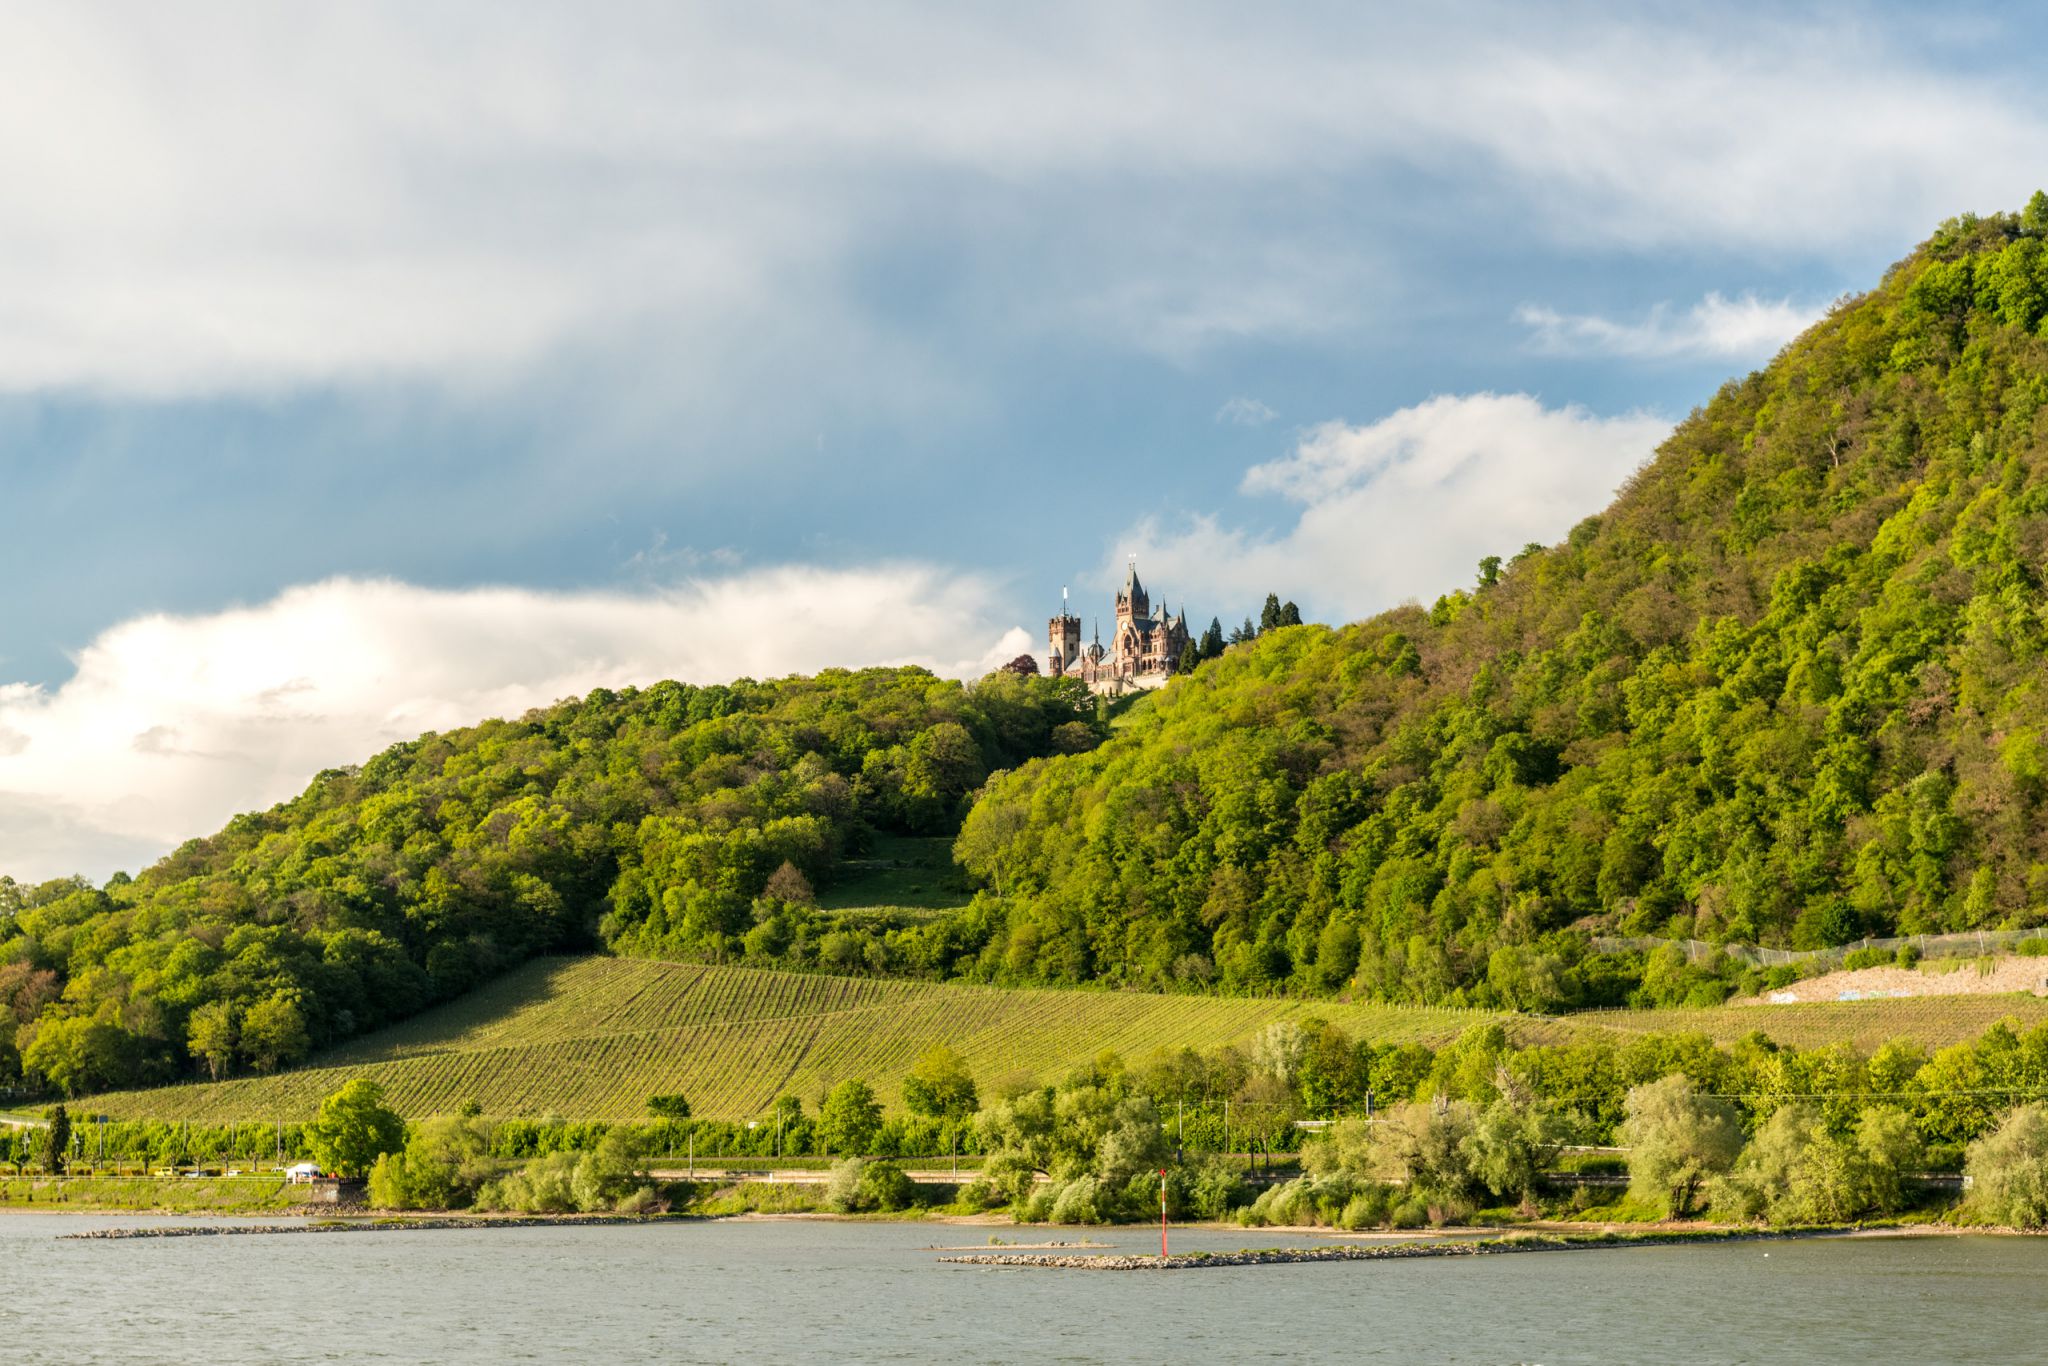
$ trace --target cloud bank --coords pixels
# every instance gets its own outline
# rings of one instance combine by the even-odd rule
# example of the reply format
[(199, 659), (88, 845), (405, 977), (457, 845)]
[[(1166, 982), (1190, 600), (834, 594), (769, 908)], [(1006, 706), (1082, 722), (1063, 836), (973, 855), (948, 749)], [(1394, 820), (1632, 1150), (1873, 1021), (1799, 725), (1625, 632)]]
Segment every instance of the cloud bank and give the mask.
[(1437, 397), (1361, 426), (1332, 421), (1307, 431), (1287, 457), (1249, 469), (1241, 483), (1244, 493), (1277, 495), (1300, 508), (1292, 525), (1272, 534), (1253, 533), (1208, 515), (1176, 528), (1148, 518), (1124, 534), (1113, 570), (1125, 549), (1136, 549), (1147, 582), (1191, 603), (1198, 616), (1233, 617), (1271, 590), (1330, 620), (1351, 620), (1411, 598), (1428, 599), (1470, 581), (1477, 561), (1488, 553), (1511, 554), (1530, 542), (1552, 543), (1589, 512), (1598, 509), (1671, 431), (1670, 420), (1641, 412), (1604, 418), (1577, 406), (1548, 408), (1530, 394), (1481, 394)]
[(916, 663), (956, 676), (975, 676), (1031, 647), (1022, 629), (999, 630), (989, 583), (929, 566), (901, 565), (849, 570), (788, 567), (694, 581), (659, 593), (545, 593), (507, 587), (444, 592), (395, 582), (339, 579), (292, 589), (263, 604), (204, 615), (137, 618), (106, 631), (78, 656), (74, 675), (58, 689), (0, 685), (0, 871), (22, 879), (130, 867), (221, 825), (229, 815), (287, 799), (321, 769), (360, 761), (395, 741), (530, 709), (601, 686), (776, 676), (840, 665)]
[(1172, 359), (1242, 337), (1306, 337), (1373, 313), (1362, 292), (1390, 284), (1390, 244), (1360, 230), (1358, 210), (1418, 173), (1444, 181), (1430, 214), (1556, 243), (1806, 252), (1912, 240), (1954, 210), (2018, 205), (2036, 183), (2048, 119), (2030, 64), (1987, 28), (1970, 63), (1931, 48), (1923, 15), (1800, 18), (1762, 7), (1616, 14), (1565, 6), (1463, 4), (1392, 14), (1379, 7), (1064, 4), (1024, 12), (882, 3), (845, 8), (607, 6), (601, 24), (573, 5), (363, 3), (307, 10), (205, 0), (172, 8), (81, 2), (10, 13), (0, 56), (0, 389), (194, 395), (416, 377), (465, 383), (505, 376), (600, 334), (706, 366), (728, 354), (826, 347), (913, 375), (945, 354), (891, 322), (863, 271), (904, 251), (963, 267), (970, 315), (999, 311), (1020, 327), (1108, 336)]

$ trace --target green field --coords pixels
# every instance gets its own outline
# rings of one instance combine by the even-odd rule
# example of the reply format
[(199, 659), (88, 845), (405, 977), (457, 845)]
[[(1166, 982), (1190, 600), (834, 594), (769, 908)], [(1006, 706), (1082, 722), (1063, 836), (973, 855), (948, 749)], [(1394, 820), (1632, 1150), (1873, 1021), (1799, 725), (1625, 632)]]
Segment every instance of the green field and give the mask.
[(818, 907), (830, 911), (870, 911), (878, 913), (905, 913), (912, 919), (966, 905), (973, 895), (962, 871), (953, 863), (951, 838), (879, 835), (872, 849), (860, 857), (842, 860), (835, 868), (835, 881), (818, 892)]
[(372, 1076), (409, 1117), (452, 1110), (473, 1099), (494, 1117), (639, 1118), (651, 1093), (682, 1093), (702, 1117), (739, 1119), (764, 1113), (778, 1094), (795, 1094), (812, 1106), (828, 1087), (851, 1076), (866, 1079), (889, 1106), (915, 1057), (937, 1041), (956, 1048), (983, 1083), (1051, 1079), (1109, 1048), (1136, 1061), (1163, 1047), (1209, 1049), (1246, 1042), (1274, 1021), (1321, 1016), (1361, 1039), (1441, 1043), (1480, 1021), (1501, 1020), (1521, 1043), (1554, 1042), (1593, 1033), (1620, 1040), (1650, 1032), (1698, 1032), (1728, 1043), (1756, 1029), (1803, 1048), (1841, 1039), (1867, 1051), (1898, 1035), (1936, 1046), (1976, 1036), (2001, 1018), (2048, 1022), (2048, 1002), (2029, 996), (1964, 996), (1759, 1007), (1596, 1012), (1556, 1018), (1420, 1007), (1077, 990), (1009, 989), (592, 957), (539, 960), (456, 1002), (324, 1054), (310, 1066), (281, 1075), (108, 1094), (89, 1102), (99, 1114), (204, 1121), (309, 1118), (321, 1097), (356, 1075)]
[(680, 1092), (704, 1117), (741, 1118), (762, 1114), (780, 1094), (795, 1094), (810, 1104), (840, 1079), (862, 1077), (892, 1106), (908, 1068), (925, 1049), (941, 1040), (958, 1050), (983, 1082), (1056, 1076), (1108, 1049), (1139, 1059), (1162, 1047), (1213, 1048), (1247, 1041), (1273, 1021), (1321, 1016), (1362, 1037), (1438, 1043), (1495, 1014), (1445, 1009), (1093, 991), (1018, 990), (593, 957), (540, 960), (465, 998), (317, 1057), (309, 1067), (280, 1075), (103, 1095), (89, 1102), (98, 1114), (206, 1121), (309, 1118), (321, 1097), (356, 1075), (370, 1076), (409, 1117), (452, 1110), (473, 1099), (491, 1116), (641, 1117), (649, 1094)]

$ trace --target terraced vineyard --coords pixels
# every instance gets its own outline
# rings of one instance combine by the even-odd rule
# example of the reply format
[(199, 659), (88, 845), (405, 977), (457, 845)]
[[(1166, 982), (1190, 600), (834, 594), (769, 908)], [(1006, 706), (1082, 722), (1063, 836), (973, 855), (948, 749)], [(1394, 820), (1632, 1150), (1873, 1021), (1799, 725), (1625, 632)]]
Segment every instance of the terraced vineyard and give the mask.
[(1321, 1016), (1360, 1038), (1441, 1043), (1480, 1021), (1500, 1019), (1522, 1043), (1559, 1042), (1579, 1035), (1695, 1032), (1728, 1042), (1755, 1030), (1800, 1047), (1842, 1039), (1866, 1050), (1902, 1034), (1933, 1047), (1974, 1036), (2006, 1016), (2028, 1025), (2048, 1021), (2048, 1002), (2027, 995), (1942, 997), (1796, 1005), (1597, 1012), (1555, 1019), (1416, 1007), (1090, 991), (1026, 990), (824, 976), (597, 957), (538, 961), (464, 999), (321, 1056), (313, 1066), (275, 1077), (179, 1086), (93, 1097), (93, 1111), (118, 1116), (213, 1121), (309, 1118), (321, 1097), (356, 1075), (373, 1077), (408, 1116), (450, 1111), (473, 1098), (492, 1116), (642, 1117), (649, 1094), (680, 1091), (707, 1118), (743, 1118), (764, 1113), (778, 1094), (797, 1094), (809, 1103), (842, 1078), (863, 1077), (890, 1106), (914, 1058), (936, 1041), (951, 1044), (984, 1082), (1055, 1077), (1107, 1048), (1137, 1060), (1161, 1047), (1241, 1045), (1274, 1021)]
[[(1439, 1043), (1493, 1014), (1465, 1010), (1090, 991), (1019, 990), (600, 958), (541, 960), (453, 1004), (321, 1056), (314, 1065), (283, 1075), (106, 1095), (91, 1100), (96, 1113), (202, 1121), (309, 1117), (322, 1096), (356, 1075), (373, 1077), (408, 1116), (448, 1111), (473, 1098), (492, 1116), (642, 1117), (649, 1094), (679, 1091), (705, 1117), (741, 1118), (761, 1114), (784, 1092), (811, 1101), (842, 1078), (863, 1077), (890, 1106), (913, 1060), (934, 1042), (950, 1043), (983, 1081), (1055, 1076), (1109, 1048), (1136, 1059), (1164, 1046), (1210, 1048), (1247, 1041), (1273, 1021), (1321, 1015), (1360, 1037)], [(1554, 1021), (1515, 1021), (1518, 1035), (1547, 1038), (1558, 1030)]]

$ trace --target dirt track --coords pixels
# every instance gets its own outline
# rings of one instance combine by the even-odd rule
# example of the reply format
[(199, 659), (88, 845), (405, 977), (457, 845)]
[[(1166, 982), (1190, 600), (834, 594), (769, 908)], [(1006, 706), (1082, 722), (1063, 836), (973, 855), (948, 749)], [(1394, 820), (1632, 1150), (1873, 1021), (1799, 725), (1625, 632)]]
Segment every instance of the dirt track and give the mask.
[(2048, 958), (2012, 957), (1998, 959), (1987, 973), (1974, 961), (1959, 961), (1949, 970), (1907, 969), (1885, 966), (1835, 972), (1798, 982), (1763, 995), (1734, 1001), (1733, 1005), (1746, 1006), (1872, 999), (1901, 999), (1926, 996), (2007, 994), (2021, 992), (2048, 994)]

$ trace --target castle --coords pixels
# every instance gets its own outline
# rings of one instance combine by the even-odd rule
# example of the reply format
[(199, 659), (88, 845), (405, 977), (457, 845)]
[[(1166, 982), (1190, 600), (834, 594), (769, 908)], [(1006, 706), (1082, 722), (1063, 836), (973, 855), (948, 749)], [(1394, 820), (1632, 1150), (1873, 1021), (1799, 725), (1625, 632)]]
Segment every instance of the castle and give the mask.
[(1163, 604), (1159, 616), (1153, 616), (1149, 596), (1139, 580), (1133, 560), (1115, 604), (1116, 619), (1111, 642), (1105, 649), (1097, 626), (1093, 642), (1084, 647), (1081, 640), (1081, 620), (1067, 611), (1063, 597), (1061, 613), (1049, 620), (1049, 672), (1053, 677), (1078, 676), (1093, 692), (1111, 694), (1159, 687), (1174, 671), (1189, 640), (1184, 611), (1169, 616)]

